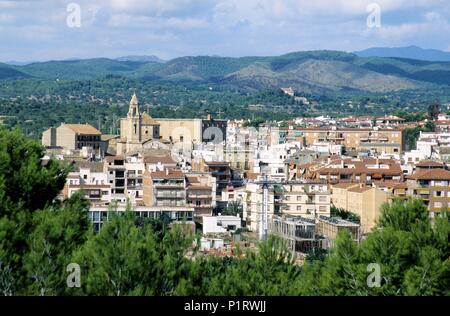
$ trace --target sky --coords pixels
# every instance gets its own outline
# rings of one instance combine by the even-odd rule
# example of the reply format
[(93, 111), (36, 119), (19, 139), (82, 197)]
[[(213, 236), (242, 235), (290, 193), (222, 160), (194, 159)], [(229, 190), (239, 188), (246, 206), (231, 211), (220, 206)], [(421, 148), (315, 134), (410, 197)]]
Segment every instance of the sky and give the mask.
[(331, 50), (356, 51), (371, 47), (395, 47), (412, 45), (450, 51), (450, 0), (244, 0), (15, 0), (0, 0), (0, 61), (36, 61), (101, 57), (113, 58), (130, 55), (154, 55), (167, 59), (183, 56), (212, 55), (229, 56), (263, 56), (279, 55), (295, 51), (327, 49)]

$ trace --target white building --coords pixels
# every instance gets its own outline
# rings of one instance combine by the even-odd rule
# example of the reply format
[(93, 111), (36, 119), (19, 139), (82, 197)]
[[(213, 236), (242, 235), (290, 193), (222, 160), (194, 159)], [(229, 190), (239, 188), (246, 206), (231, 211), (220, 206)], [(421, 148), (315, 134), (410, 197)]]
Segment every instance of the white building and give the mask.
[(225, 233), (229, 231), (234, 231), (241, 228), (241, 218), (237, 216), (229, 216), (221, 215), (219, 216), (203, 216), (203, 234), (216, 233)]

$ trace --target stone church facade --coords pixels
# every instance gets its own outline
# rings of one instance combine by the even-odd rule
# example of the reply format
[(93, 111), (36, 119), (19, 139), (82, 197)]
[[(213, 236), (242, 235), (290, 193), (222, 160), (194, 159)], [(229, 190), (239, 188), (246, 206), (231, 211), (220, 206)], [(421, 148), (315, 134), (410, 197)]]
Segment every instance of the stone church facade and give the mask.
[(122, 118), (120, 121), (120, 138), (117, 142), (117, 154), (119, 155), (132, 152), (139, 152), (144, 150), (146, 148), (153, 147), (153, 142), (160, 139), (160, 124), (153, 119), (147, 112), (140, 113), (139, 104), (136, 94), (133, 95), (129, 105), (129, 110), (126, 118)]

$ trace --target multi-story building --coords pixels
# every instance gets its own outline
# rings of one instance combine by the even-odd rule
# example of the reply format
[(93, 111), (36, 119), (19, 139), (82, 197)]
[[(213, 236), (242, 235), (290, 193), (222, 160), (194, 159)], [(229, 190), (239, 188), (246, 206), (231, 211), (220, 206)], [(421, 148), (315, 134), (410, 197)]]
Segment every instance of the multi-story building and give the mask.
[(253, 172), (267, 175), (272, 180), (281, 182), (287, 180), (286, 172), (285, 167), (286, 161), (289, 156), (299, 152), (300, 150), (300, 146), (291, 142), (290, 144), (284, 144), (268, 146), (267, 148), (258, 149), (255, 156)]
[(127, 199), (125, 187), (126, 187), (126, 177), (125, 156), (107, 156), (104, 161), (104, 171), (107, 175), (108, 182), (111, 186), (111, 194), (112, 200), (122, 203), (125, 203)]
[(401, 166), (398, 161), (392, 159), (364, 158), (348, 158), (344, 159), (338, 159), (331, 161), (326, 165), (320, 168), (310, 176), (314, 178), (326, 181), (333, 184), (345, 182), (349, 182), (370, 184), (374, 181), (381, 181), (392, 180), (399, 181), (403, 180), (403, 172)]
[(375, 226), (380, 215), (381, 207), (384, 203), (388, 202), (389, 194), (386, 192), (378, 188), (359, 184), (344, 183), (334, 185), (332, 189), (332, 202), (335, 207), (343, 209), (358, 215), (360, 216), (361, 224), (361, 233), (365, 234), (371, 231)]
[(303, 183), (301, 182), (286, 182), (278, 185), (274, 185), (274, 207), (275, 213), (296, 216), (301, 216), (313, 218), (321, 215), (330, 216), (331, 195), (327, 184), (318, 182)]
[(404, 123), (405, 121), (405, 119), (395, 116), (391, 115), (389, 116), (380, 117), (376, 118), (376, 125), (380, 127), (399, 126), (399, 125)]
[(253, 170), (254, 166), (256, 146), (252, 144), (247, 134), (244, 140), (239, 142), (231, 143), (227, 142), (225, 149), (224, 156), (227, 162), (229, 162), (231, 168), (243, 170), (248, 171)]
[(144, 158), (144, 162), (147, 170), (152, 171), (150, 172), (157, 171), (161, 171), (165, 169), (173, 169), (177, 167), (177, 162), (169, 155), (146, 155)]
[(63, 190), (63, 195), (65, 198), (69, 198), (76, 192), (80, 190), (84, 193), (84, 197), (92, 203), (98, 203), (109, 204), (111, 201), (111, 186), (106, 175), (102, 170), (102, 163), (91, 162), (89, 165), (85, 164), (79, 167), (79, 171), (75, 172), (70, 172), (68, 175), (65, 186)]
[(430, 212), (430, 217), (433, 217), (439, 213), (444, 209), (450, 208), (450, 171), (443, 169), (419, 169), (412, 175), (407, 177), (408, 195), (422, 198), (427, 205)]
[(172, 169), (166, 169), (163, 171), (150, 172), (147, 170), (144, 174), (143, 186), (144, 196), (144, 203), (146, 206), (167, 207), (167, 206), (174, 207), (186, 207), (186, 180), (184, 175), (180, 170)]
[(228, 185), (231, 181), (231, 173), (230, 166), (229, 162), (221, 161), (206, 161), (202, 158), (198, 159), (194, 159), (192, 163), (192, 169), (194, 172), (198, 172), (211, 173), (212, 176), (216, 178), (216, 194), (221, 195), (221, 193)]
[(309, 128), (302, 128), (296, 129), (304, 133), (305, 146), (311, 146), (316, 143), (327, 142), (339, 145), (343, 145), (347, 150), (350, 149), (361, 151), (371, 151), (376, 153), (401, 154), (404, 147), (404, 140), (403, 131), (400, 129), (382, 129), (378, 128), (362, 129), (353, 129), (332, 127), (328, 128), (317, 128), (311, 127)]
[(42, 141), (42, 145), (46, 147), (59, 147), (70, 150), (80, 150), (84, 147), (90, 148), (98, 152), (101, 151), (103, 154), (106, 150), (105, 143), (101, 141), (101, 132), (94, 127), (88, 124), (63, 124), (56, 128), (50, 128), (43, 132)]
[(201, 173), (190, 173), (186, 175), (186, 196), (187, 206), (194, 208), (195, 212), (195, 220), (201, 222), (203, 216), (208, 216), (212, 215), (213, 210), (216, 205), (216, 178), (212, 177), (211, 174)]
[[(267, 207), (267, 213), (269, 218), (275, 215), (301, 216), (311, 218), (322, 215), (329, 216), (331, 203), (330, 194), (327, 184), (315, 182), (305, 183), (290, 181), (286, 182), (270, 182), (268, 194)], [(262, 210), (264, 199), (263, 194), (262, 181), (255, 181), (246, 183), (245, 188), (240, 189), (236, 189), (231, 192), (224, 193), (223, 199), (229, 201), (240, 201), (243, 205), (243, 216), (248, 228), (253, 231), (258, 231), (261, 222)]]

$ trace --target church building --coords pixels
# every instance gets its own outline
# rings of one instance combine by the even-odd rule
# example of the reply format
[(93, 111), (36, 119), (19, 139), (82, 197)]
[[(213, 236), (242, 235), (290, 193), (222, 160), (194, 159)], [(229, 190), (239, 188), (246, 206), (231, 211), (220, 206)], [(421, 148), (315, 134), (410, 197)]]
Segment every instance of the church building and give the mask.
[(140, 152), (148, 148), (152, 148), (154, 144), (152, 142), (160, 139), (160, 124), (153, 119), (147, 112), (140, 113), (139, 104), (136, 94), (133, 95), (129, 105), (129, 110), (126, 118), (122, 118), (120, 121), (120, 138), (117, 142), (117, 155), (133, 152)]

